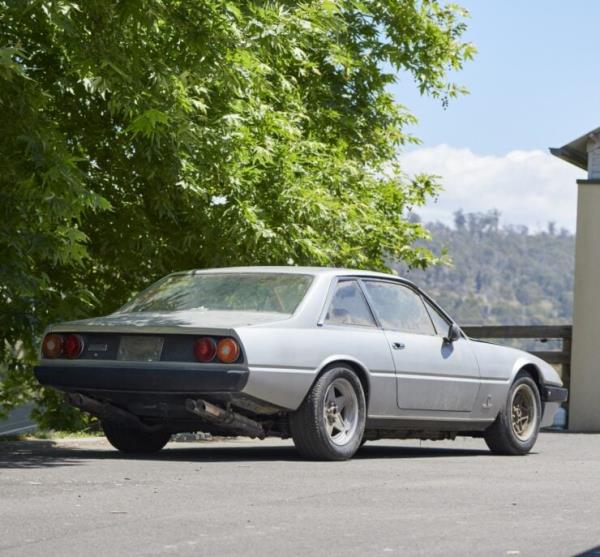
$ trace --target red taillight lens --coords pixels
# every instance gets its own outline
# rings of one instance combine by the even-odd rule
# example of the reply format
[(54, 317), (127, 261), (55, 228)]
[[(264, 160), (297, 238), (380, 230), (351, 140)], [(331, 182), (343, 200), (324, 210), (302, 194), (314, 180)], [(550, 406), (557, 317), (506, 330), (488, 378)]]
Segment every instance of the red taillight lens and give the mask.
[(64, 340), (63, 351), (66, 356), (71, 359), (76, 358), (80, 356), (83, 350), (84, 345), (82, 337), (79, 335), (72, 334), (67, 336)]
[(235, 362), (238, 358), (240, 353), (240, 349), (238, 343), (232, 338), (225, 338), (220, 340), (217, 346), (217, 356), (220, 361), (224, 363), (231, 363)]
[(45, 358), (51, 359), (56, 358), (62, 354), (63, 348), (63, 339), (60, 335), (54, 334), (49, 334), (44, 337), (42, 348), (42, 353)]
[(194, 353), (197, 360), (205, 363), (210, 362), (214, 359), (217, 352), (217, 344), (212, 338), (208, 337), (203, 337), (195, 341), (194, 348)]

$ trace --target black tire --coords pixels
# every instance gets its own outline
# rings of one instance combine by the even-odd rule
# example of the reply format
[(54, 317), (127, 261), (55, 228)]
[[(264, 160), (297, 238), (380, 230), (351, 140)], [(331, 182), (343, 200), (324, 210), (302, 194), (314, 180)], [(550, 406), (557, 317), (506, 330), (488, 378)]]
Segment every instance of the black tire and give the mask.
[(112, 446), (122, 452), (127, 453), (146, 454), (158, 452), (165, 446), (171, 437), (170, 433), (161, 430), (153, 431), (146, 431), (139, 428), (125, 427), (118, 423), (109, 421), (102, 421), (102, 427), (106, 437)]
[[(290, 415), (290, 428), (296, 448), (303, 457), (315, 460), (326, 460), (337, 461), (349, 459), (356, 453), (362, 442), (366, 418), (366, 403), (362, 384), (353, 370), (345, 364), (331, 364), (326, 370), (315, 382), (299, 409)], [(349, 396), (350, 403), (339, 412), (335, 409), (329, 408), (342, 417), (341, 423), (353, 424), (346, 433), (338, 430), (338, 434), (334, 435), (326, 428), (332, 427), (336, 430), (325, 416), (325, 408), (329, 404), (324, 397), (331, 395), (330, 387), (335, 390), (339, 386), (351, 388), (356, 398)]]
[[(494, 422), (485, 432), (484, 438), (488, 447), (493, 453), (503, 455), (525, 455), (533, 448), (538, 436), (542, 413), (542, 406), (538, 386), (528, 372), (519, 372), (509, 391), (505, 405)], [(527, 393), (531, 398), (531, 403), (535, 405), (535, 416), (530, 420), (527, 432), (519, 436), (513, 426), (513, 400), (518, 391)]]

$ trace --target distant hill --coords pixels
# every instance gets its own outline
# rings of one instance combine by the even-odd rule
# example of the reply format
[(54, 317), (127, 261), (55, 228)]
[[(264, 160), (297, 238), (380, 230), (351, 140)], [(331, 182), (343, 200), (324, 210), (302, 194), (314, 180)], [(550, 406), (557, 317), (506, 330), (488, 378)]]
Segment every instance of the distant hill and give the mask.
[(575, 237), (565, 229), (557, 231), (553, 223), (549, 223), (547, 231), (530, 233), (526, 227), (499, 226), (500, 212), (465, 214), (460, 211), (455, 214), (454, 228), (435, 222), (427, 225), (434, 239), (426, 244), (439, 255), (444, 248), (452, 261), (452, 266), (437, 266), (424, 270), (408, 270), (403, 264), (392, 264), (398, 273), (414, 281), (432, 296), (462, 325), (491, 324), (523, 325), (532, 324), (568, 324), (572, 322), (572, 311)]

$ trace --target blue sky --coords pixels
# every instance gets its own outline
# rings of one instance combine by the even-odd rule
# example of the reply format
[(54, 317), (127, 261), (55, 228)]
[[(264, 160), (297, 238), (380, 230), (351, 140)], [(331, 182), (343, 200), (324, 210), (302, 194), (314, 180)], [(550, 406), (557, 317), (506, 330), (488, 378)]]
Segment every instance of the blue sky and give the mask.
[(501, 154), (516, 149), (541, 149), (561, 145), (600, 123), (599, 105), (600, 95), (600, 46), (597, 36), (600, 17), (600, 1), (592, 0), (461, 0), (457, 1), (471, 13), (466, 39), (476, 45), (479, 54), (454, 78), (470, 90), (470, 95), (452, 101), (445, 111), (439, 102), (428, 98), (421, 98), (407, 78), (393, 89), (398, 101), (409, 106), (421, 121), (415, 131), (427, 146), (446, 143), (456, 147), (468, 147), (482, 154)]
[[(445, 111), (437, 100), (420, 97), (412, 83), (405, 77), (392, 89), (397, 100), (408, 107), (420, 120), (413, 132), (423, 141), (421, 146), (407, 149), (406, 168), (410, 171), (446, 172), (446, 167), (439, 160), (442, 155), (454, 170), (453, 180), (444, 180), (448, 191), (441, 196), (433, 212), (425, 211), (425, 218), (449, 220), (451, 212), (458, 208), (453, 199), (455, 186), (479, 179), (471, 173), (464, 181), (460, 175), (460, 166), (484, 168), (481, 178), (491, 181), (488, 189), (496, 191), (496, 196), (485, 196), (480, 204), (472, 203), (467, 210), (488, 210), (486, 203), (494, 203), (504, 213), (504, 223), (526, 224), (534, 228), (543, 228), (548, 219), (573, 230), (575, 219), (575, 179), (583, 174), (546, 154), (549, 146), (559, 146), (600, 125), (600, 46), (596, 37), (600, 15), (600, 1), (590, 0), (458, 0), (471, 14), (466, 38), (477, 46), (478, 54), (454, 79), (470, 89), (470, 95), (453, 100)], [(485, 160), (495, 162), (505, 175), (504, 182), (514, 180), (534, 190), (537, 197), (530, 199), (530, 211), (515, 211), (503, 198), (519, 191), (505, 191), (485, 169)], [(462, 199), (472, 199), (478, 192), (463, 192)], [(564, 188), (563, 197), (555, 195)], [(442, 154), (440, 146), (447, 147)]]

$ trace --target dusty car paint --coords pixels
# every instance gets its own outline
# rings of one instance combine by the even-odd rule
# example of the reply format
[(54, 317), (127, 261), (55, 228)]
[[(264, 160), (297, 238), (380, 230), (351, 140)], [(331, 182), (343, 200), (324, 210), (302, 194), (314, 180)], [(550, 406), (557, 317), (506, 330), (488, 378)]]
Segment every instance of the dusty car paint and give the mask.
[[(298, 273), (311, 275), (315, 278), (293, 315), (269, 312), (225, 311), (196, 311), (116, 313), (108, 316), (52, 325), (45, 332), (172, 334), (201, 335), (210, 334), (229, 335), (240, 342), (243, 352), (243, 362), (231, 365), (190, 362), (185, 365), (201, 374), (208, 369), (248, 371), (247, 379), (240, 393), (272, 412), (297, 410), (323, 368), (333, 362), (349, 362), (365, 382), (368, 393), (368, 423), (400, 428), (405, 424), (422, 423), (424, 428), (481, 430), (492, 423), (505, 403), (510, 386), (516, 374), (526, 366), (537, 374), (542, 385), (561, 386), (560, 377), (549, 364), (525, 352), (472, 340), (463, 335), (451, 344), (441, 337), (359, 326), (327, 324), (324, 319), (336, 282), (344, 279), (392, 281), (420, 291), (408, 281), (387, 274), (341, 269), (294, 267), (249, 267), (188, 272), (193, 274), (212, 273)], [(92, 368), (97, 362), (86, 360), (43, 360), (44, 369)], [(144, 367), (144, 362), (105, 361), (104, 366), (127, 370)], [(545, 403), (542, 425), (550, 425), (558, 403)], [(176, 362), (159, 361), (152, 364), (158, 370), (178, 369)], [(77, 385), (66, 386), (57, 384), (66, 391), (78, 391)]]

